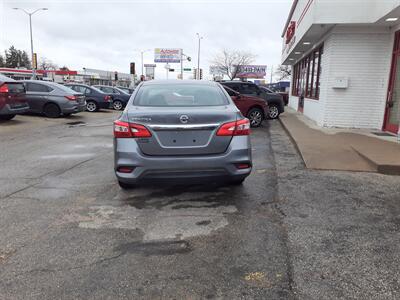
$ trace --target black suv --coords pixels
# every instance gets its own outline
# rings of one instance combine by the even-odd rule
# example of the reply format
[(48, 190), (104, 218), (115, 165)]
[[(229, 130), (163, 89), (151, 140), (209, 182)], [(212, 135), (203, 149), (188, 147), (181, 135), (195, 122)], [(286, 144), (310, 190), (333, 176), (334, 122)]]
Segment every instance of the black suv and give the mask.
[(105, 93), (109, 94), (113, 96), (113, 106), (114, 110), (121, 110), (125, 107), (129, 100), (131, 95), (122, 90), (116, 87), (101, 85), (95, 85), (92, 87), (94, 87), (100, 90)]
[(284, 112), (284, 106), (283, 97), (279, 94), (272, 91), (266, 88), (257, 86), (257, 85), (251, 82), (233, 81), (222, 81), (221, 84), (226, 86), (240, 93), (240, 94), (253, 96), (261, 98), (267, 101), (269, 108), (269, 118), (274, 119), (278, 118), (280, 114)]
[(69, 83), (64, 85), (70, 88), (76, 92), (84, 94), (86, 99), (86, 110), (90, 112), (95, 112), (102, 108), (112, 108), (112, 99), (113, 101), (112, 95), (105, 93), (98, 89), (94, 87), (82, 84)]

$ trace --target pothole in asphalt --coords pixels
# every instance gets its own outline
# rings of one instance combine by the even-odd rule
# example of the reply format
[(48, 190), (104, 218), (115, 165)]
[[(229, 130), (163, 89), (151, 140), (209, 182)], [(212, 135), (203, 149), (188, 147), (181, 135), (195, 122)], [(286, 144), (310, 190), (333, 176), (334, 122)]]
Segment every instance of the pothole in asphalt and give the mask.
[(159, 255), (164, 256), (187, 253), (191, 251), (190, 245), (187, 241), (179, 240), (173, 240), (169, 241), (164, 241), (142, 242), (133, 242), (124, 244), (117, 246), (114, 250), (123, 254), (129, 253), (140, 254), (147, 256)]
[(70, 122), (66, 123), (67, 126), (68, 124), (70, 128), (75, 127), (85, 126), (86, 124), (86, 122), (80, 121), (73, 121), (75, 122)]

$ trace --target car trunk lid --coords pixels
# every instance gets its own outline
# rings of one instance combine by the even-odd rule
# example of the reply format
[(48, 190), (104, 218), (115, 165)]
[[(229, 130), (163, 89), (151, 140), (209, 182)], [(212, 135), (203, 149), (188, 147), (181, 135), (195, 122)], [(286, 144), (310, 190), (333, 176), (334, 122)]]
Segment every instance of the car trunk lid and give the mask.
[(141, 138), (137, 139), (138, 144), (142, 152), (147, 155), (165, 156), (178, 155), (208, 155), (221, 153), (225, 152), (229, 145), (232, 138), (231, 136), (216, 136), (216, 132), (221, 125), (225, 123), (237, 120), (237, 111), (228, 106), (187, 107), (174, 107), (173, 109), (164, 107), (147, 107), (133, 106), (128, 112), (129, 123), (142, 124), (148, 128), (152, 136), (149, 138)]
[(12, 108), (24, 107), (27, 106), (27, 102), (25, 96), (25, 88), (23, 84), (24, 83), (16, 82), (6, 82), (0, 85), (0, 98), (1, 98), (0, 102), (3, 102), (3, 104), (7, 104)]

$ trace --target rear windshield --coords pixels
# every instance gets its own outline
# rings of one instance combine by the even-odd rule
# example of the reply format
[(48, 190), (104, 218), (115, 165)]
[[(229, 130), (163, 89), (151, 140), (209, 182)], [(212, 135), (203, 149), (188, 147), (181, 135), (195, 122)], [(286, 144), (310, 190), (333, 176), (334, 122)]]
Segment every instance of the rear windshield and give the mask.
[(200, 106), (220, 106), (229, 104), (228, 99), (221, 89), (215, 86), (188, 84), (156, 84), (152, 85), (146, 85), (141, 87), (135, 97), (133, 104), (137, 106), (175, 107)]
[(48, 84), (52, 86), (53, 87), (58, 88), (58, 89), (68, 93), (72, 93), (73, 94), (78, 93), (76, 92), (70, 88), (70, 87), (55, 83), (50, 83)]
[(7, 83), (8, 87), (9, 93), (23, 93), (25, 92), (25, 88), (23, 84), (24, 83), (9, 82), (11, 83)]

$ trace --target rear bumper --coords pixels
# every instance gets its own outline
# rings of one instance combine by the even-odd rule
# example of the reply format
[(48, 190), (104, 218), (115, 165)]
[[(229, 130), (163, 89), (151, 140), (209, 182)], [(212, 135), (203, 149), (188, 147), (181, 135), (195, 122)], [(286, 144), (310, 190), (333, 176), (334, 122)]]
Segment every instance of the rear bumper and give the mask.
[(74, 103), (70, 103), (61, 107), (62, 113), (69, 114), (69, 113), (74, 114), (72, 113), (77, 113), (85, 111), (86, 107), (86, 102), (80, 103), (76, 102)]
[[(246, 169), (238, 169), (234, 164), (241, 163), (252, 164), (250, 138), (247, 136), (238, 136), (233, 138), (227, 151), (223, 154), (211, 155), (187, 156), (149, 156), (142, 154), (135, 140), (136, 139), (114, 139), (115, 174), (119, 181), (126, 183), (137, 183), (143, 181), (159, 181), (170, 180), (183, 182), (192, 181), (222, 180), (226, 181), (243, 179), (249, 175), (251, 171), (251, 167)], [(125, 167), (127, 166), (136, 168), (130, 173), (121, 173), (116, 170), (120, 167)]]
[(21, 114), (29, 111), (30, 108), (28, 104), (26, 103), (27, 104), (16, 107), (12, 107), (8, 104), (5, 105), (0, 111), (0, 115), (12, 115)]

